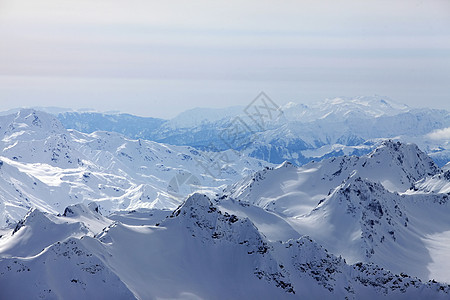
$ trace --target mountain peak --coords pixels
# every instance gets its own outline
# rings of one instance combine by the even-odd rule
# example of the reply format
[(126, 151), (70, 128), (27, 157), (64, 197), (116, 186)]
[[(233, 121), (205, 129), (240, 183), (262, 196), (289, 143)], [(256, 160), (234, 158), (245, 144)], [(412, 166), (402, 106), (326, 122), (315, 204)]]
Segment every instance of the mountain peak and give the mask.
[(22, 227), (26, 226), (30, 226), (45, 227), (46, 224), (48, 224), (52, 223), (47, 217), (45, 213), (36, 208), (32, 208), (26, 215), (23, 219), (18, 222), (12, 233), (12, 235), (19, 231)]
[(168, 225), (174, 221), (190, 231), (193, 236), (201, 238), (203, 240), (211, 240), (215, 242), (227, 241), (241, 244), (253, 249), (249, 252), (257, 252), (263, 254), (268, 250), (268, 247), (265, 238), (248, 218), (239, 218), (235, 215), (227, 212), (223, 212), (215, 205), (211, 202), (208, 196), (199, 193), (195, 193), (188, 197), (184, 203), (177, 209), (173, 213), (162, 225)]
[(318, 206), (311, 212), (311, 217), (316, 217), (321, 216), (323, 222), (327, 223), (335, 229), (335, 234), (342, 234), (343, 239), (351, 236), (350, 232), (360, 232), (358, 239), (354, 236), (350, 242), (362, 244), (360, 249), (365, 251), (361, 255), (360, 259), (367, 258), (371, 258), (375, 254), (377, 247), (385, 243), (395, 243), (402, 229), (408, 226), (409, 221), (402, 204), (401, 196), (396, 193), (392, 193), (386, 190), (382, 185), (357, 176), (353, 176), (334, 190), (330, 195), (320, 202)]
[(20, 109), (17, 113), (3, 116), (0, 116), (0, 133), (3, 137), (2, 142), (9, 144), (10, 143), (15, 143), (16, 139), (27, 140), (46, 139), (52, 134), (60, 134), (66, 132), (66, 130), (57, 118), (50, 114), (32, 109)]
[(288, 161), (284, 161), (283, 163), (276, 167), (276, 169), (283, 168), (289, 168), (294, 167), (295, 169), (295, 167), (292, 163)]
[(180, 213), (192, 210), (197, 207), (201, 209), (205, 209), (209, 207), (212, 207), (213, 205), (208, 196), (199, 193), (196, 193), (192, 194), (174, 211), (173, 215), (174, 215), (178, 216)]
[(98, 204), (94, 203), (96, 202), (92, 202), (87, 205), (87, 206), (81, 203), (73, 205), (66, 207), (62, 216), (67, 217), (87, 216), (88, 215), (101, 215)]
[(213, 123), (222, 120), (226, 118), (231, 118), (238, 115), (243, 114), (244, 107), (238, 106), (230, 106), (232, 107), (220, 108), (194, 108), (181, 113), (174, 118), (169, 121), (166, 125), (172, 128), (183, 128), (199, 126), (204, 123)]
[(390, 161), (397, 164), (402, 167), (403, 170), (408, 173), (408, 178), (411, 183), (427, 176), (432, 176), (440, 172), (440, 170), (430, 157), (419, 149), (417, 145), (413, 144), (407, 144), (391, 140), (385, 140), (375, 149), (366, 156), (369, 158), (378, 161)]
[(49, 129), (53, 131), (58, 131), (65, 130), (59, 120), (54, 116), (50, 114), (32, 109), (20, 109), (16, 114), (14, 120), (14, 124), (25, 124), (30, 128), (37, 127), (45, 129)]
[(397, 103), (386, 97), (375, 95), (373, 96), (341, 97), (329, 98), (307, 106), (302, 104), (297, 104), (289, 103), (282, 108), (285, 119), (280, 119), (285, 122), (286, 120), (295, 122), (308, 123), (320, 120), (326, 120), (334, 122), (339, 122), (351, 119), (377, 118), (383, 116), (392, 116), (409, 111), (411, 109), (406, 105)]

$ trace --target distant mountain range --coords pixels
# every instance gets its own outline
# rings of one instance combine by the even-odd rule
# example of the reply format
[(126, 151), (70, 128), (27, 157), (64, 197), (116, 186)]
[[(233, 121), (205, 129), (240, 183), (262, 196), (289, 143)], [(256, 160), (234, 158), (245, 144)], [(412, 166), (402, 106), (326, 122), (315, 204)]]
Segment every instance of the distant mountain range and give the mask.
[[(370, 152), (384, 139), (393, 139), (415, 143), (433, 158), (438, 165), (443, 166), (450, 158), (449, 136), (432, 135), (434, 131), (450, 128), (450, 116), (449, 111), (423, 108), (418, 109), (399, 104), (385, 97), (372, 96), (370, 97), (340, 98), (330, 99), (310, 105), (290, 103), (280, 108), (279, 113), (269, 116), (262, 108), (261, 113), (266, 115), (264, 126), (256, 126), (255, 120), (245, 114), (246, 107), (234, 107), (222, 109), (197, 108), (185, 112), (171, 120), (138, 117), (126, 114), (104, 114), (92, 112), (58, 112), (57, 116), (64, 127), (88, 133), (100, 130), (118, 132), (132, 138), (139, 138), (176, 145), (190, 146), (202, 149), (217, 151), (231, 149), (273, 163), (281, 163), (286, 160), (298, 165), (302, 165), (312, 160), (320, 160), (324, 158), (345, 155), (360, 155)], [(243, 121), (248, 127), (241, 126)], [(234, 135), (229, 137), (232, 130)]]

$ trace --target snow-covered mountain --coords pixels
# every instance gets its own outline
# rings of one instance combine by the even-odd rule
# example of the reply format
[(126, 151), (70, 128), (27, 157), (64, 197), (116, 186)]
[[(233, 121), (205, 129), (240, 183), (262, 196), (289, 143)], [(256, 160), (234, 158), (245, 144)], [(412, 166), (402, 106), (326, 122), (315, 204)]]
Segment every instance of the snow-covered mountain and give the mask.
[[(59, 113), (58, 117), (65, 127), (88, 133), (98, 130), (114, 131), (122, 133), (132, 138), (141, 138), (176, 145), (192, 146), (200, 149), (217, 150), (234, 149), (253, 157), (279, 164), (286, 160), (298, 165), (302, 165), (310, 161), (345, 155), (360, 155), (368, 153), (378, 145), (380, 140), (393, 139), (415, 143), (441, 166), (450, 160), (450, 146), (447, 139), (443, 139), (432, 132), (450, 128), (450, 116), (449, 111), (423, 108), (419, 109), (399, 104), (388, 98), (376, 96), (342, 97), (326, 100), (307, 105), (292, 102), (280, 107), (280, 113), (272, 114), (264, 110), (263, 104), (259, 109), (264, 126), (255, 123), (255, 118), (244, 113), (251, 111), (251, 107), (234, 107), (219, 109), (196, 108), (185, 112), (171, 120), (135, 117), (130, 115), (69, 112)], [(236, 132), (230, 137), (227, 133), (234, 130)], [(237, 131), (239, 125), (244, 130)]]
[(407, 190), (418, 180), (439, 173), (439, 169), (430, 158), (413, 144), (404, 144), (388, 140), (384, 142), (377, 148), (370, 153), (361, 157), (355, 156), (346, 156), (328, 159), (318, 162), (312, 162), (301, 167), (297, 167), (287, 162), (274, 169), (267, 168), (234, 184), (225, 192), (233, 198), (243, 201), (290, 216), (297, 216), (310, 212), (317, 204), (321, 200), (335, 188), (352, 176), (359, 176), (375, 182), (381, 182), (389, 191), (403, 192)]
[[(386, 141), (370, 153), (360, 157), (346, 157), (332, 158), (318, 162), (313, 162), (299, 168), (287, 162), (275, 168), (267, 168), (225, 189), (221, 202), (230, 209), (255, 219), (255, 224), (262, 224), (261, 230), (274, 240), (287, 238), (284, 234), (277, 234), (277, 231), (289, 232), (291, 236), (307, 234), (336, 255), (342, 255), (349, 263), (371, 262), (396, 272), (404, 272), (425, 279), (433, 278), (450, 283), (450, 275), (441, 269), (449, 267), (446, 256), (432, 257), (432, 253), (450, 253), (448, 238), (450, 234), (450, 224), (448, 220), (450, 209), (447, 183), (448, 171), (440, 170), (429, 157), (414, 145), (390, 141)], [(257, 206), (269, 214), (274, 224), (274, 228), (269, 228), (260, 221), (261, 217), (256, 215), (252, 206)], [(240, 204), (241, 208), (235, 205), (224, 204), (229, 201)]]
[[(54, 216), (35, 210), (29, 213), (16, 229), (6, 233), (0, 240), (0, 289), (3, 296), (9, 298), (79, 298), (83, 297), (99, 299), (156, 299), (160, 298), (183, 299), (228, 299), (232, 298), (285, 299), (309, 298), (334, 299), (338, 298), (359, 299), (376, 299), (382, 297), (388, 299), (447, 299), (450, 292), (450, 286), (432, 282), (425, 282), (402, 273), (396, 274), (372, 264), (358, 263), (350, 265), (341, 257), (335, 256), (307, 236), (282, 242), (269, 242), (248, 218), (240, 218), (223, 211), (205, 195), (193, 194), (169, 216), (158, 223), (136, 226), (114, 221), (101, 230), (91, 224), (101, 224), (106, 220), (94, 207), (88, 208), (82, 205), (67, 208), (64, 215)], [(29, 232), (33, 232), (33, 237), (41, 242), (42, 249), (37, 250), (35, 242), (26, 240)], [(20, 255), (10, 256), (11, 245), (21, 249)], [(48, 239), (45, 229), (53, 231), (55, 240)], [(28, 288), (20, 287), (26, 281)]]
[(408, 106), (397, 103), (387, 97), (375, 95), (374, 96), (340, 97), (329, 99), (308, 105), (295, 103), (291, 102), (282, 107), (284, 117), (290, 121), (299, 121), (305, 123), (312, 122), (320, 119), (343, 120), (348, 119), (353, 117), (362, 118), (387, 116), (391, 116), (407, 112), (411, 109)]
[[(267, 123), (267, 129), (245, 133), (240, 148), (209, 152), (189, 146), (176, 146), (143, 139), (133, 139), (116, 132), (98, 131), (87, 133), (65, 128), (55, 116), (35, 110), (22, 110), (0, 118), (0, 224), (5, 226), (0, 231), (0, 299), (243, 299), (448, 299), (450, 295), (450, 203), (450, 164), (441, 168), (417, 145), (387, 139), (371, 140), (359, 133), (380, 130), (380, 134), (415, 131), (428, 137), (431, 129), (446, 125), (448, 112), (414, 111), (409, 108), (376, 98), (330, 99), (321, 106), (304, 107), (290, 104), (292, 117), (286, 112)], [(233, 123), (233, 108), (222, 119), (218, 113), (203, 121), (198, 118), (189, 120), (189, 113), (201, 116), (197, 111), (190, 112), (172, 124), (162, 123), (157, 132), (166, 139), (183, 138), (193, 141), (200, 137), (206, 141), (216, 133)], [(277, 166), (268, 163), (289, 156), (298, 163), (305, 151), (322, 153), (320, 159), (298, 166), (286, 161)], [(347, 147), (341, 148), (334, 143), (342, 130), (355, 127), (358, 119), (362, 126), (348, 131)], [(334, 156), (341, 152), (362, 154), (357, 156)], [(178, 126), (190, 121), (200, 125)], [(119, 124), (124, 116), (117, 115), (115, 119)], [(408, 129), (404, 121), (417, 127)], [(301, 128), (310, 130), (302, 137)]]
[(268, 163), (236, 154), (232, 151), (211, 154), (197, 150), (191, 147), (171, 146), (143, 140), (131, 140), (117, 133), (101, 132), (86, 134), (71, 130), (67, 131), (54, 116), (33, 110), (21, 110), (16, 114), (0, 117), (0, 146), (2, 150), (0, 158), (0, 190), (1, 224), (11, 224), (23, 217), (30, 208), (36, 207), (45, 212), (60, 213), (70, 204), (96, 201), (104, 212), (144, 208), (174, 209), (180, 204), (184, 196), (197, 189), (212, 188), (231, 183), (259, 169)]
[(132, 139), (147, 139), (151, 136), (152, 132), (161, 126), (166, 121), (158, 118), (142, 117), (126, 114), (112, 114), (93, 112), (78, 112), (67, 111), (56, 113), (61, 123), (68, 129), (75, 129), (78, 131), (86, 133), (92, 133), (96, 131), (104, 131), (120, 133)]
[(437, 174), (431, 177), (427, 177), (423, 178), (415, 183), (413, 189), (416, 191), (420, 190), (427, 193), (430, 192), (441, 193), (445, 193), (450, 194), (450, 170), (443, 168), (443, 172)]

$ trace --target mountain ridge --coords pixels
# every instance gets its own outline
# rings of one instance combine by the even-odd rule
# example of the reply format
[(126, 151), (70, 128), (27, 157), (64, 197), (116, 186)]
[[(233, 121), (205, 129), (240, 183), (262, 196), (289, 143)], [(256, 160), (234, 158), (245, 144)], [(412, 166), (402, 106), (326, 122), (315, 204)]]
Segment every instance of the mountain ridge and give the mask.
[[(396, 274), (372, 264), (358, 263), (350, 265), (341, 257), (336, 257), (306, 235), (298, 239), (275, 243), (267, 241), (249, 219), (244, 219), (222, 212), (206, 195), (193, 194), (169, 216), (155, 226), (133, 226), (114, 221), (95, 236), (73, 237), (70, 233), (63, 241), (51, 242), (39, 254), (26, 257), (7, 258), (1, 254), (0, 272), (2, 295), (53, 297), (66, 290), (77, 297), (116, 297), (134, 298), (177, 297), (196, 297), (207, 298), (214, 295), (221, 299), (244, 296), (294, 298), (298, 295), (328, 299), (343, 297), (354, 299), (363, 295), (367, 298), (408, 299), (420, 299), (425, 296), (444, 300), (450, 292), (450, 286), (431, 281), (425, 282), (402, 273)], [(30, 283), (34, 283), (30, 289), (23, 289), (18, 294), (17, 289), (18, 278), (24, 278)], [(86, 213), (86, 208), (79, 207), (82, 213), (71, 216), (76, 219)], [(131, 276), (135, 271), (151, 281), (142, 281), (141, 277)], [(232, 257), (241, 263), (237, 264), (227, 263)], [(228, 290), (229, 285), (242, 288)], [(36, 220), (35, 228), (40, 228), (40, 222)], [(26, 227), (21, 227), (15, 233), (23, 231)], [(21, 239), (17, 234), (11, 236), (16, 239)], [(71, 271), (64, 272), (63, 264), (67, 268)], [(86, 214), (87, 219), (92, 218), (92, 214)], [(38, 276), (46, 270), (44, 277)], [(178, 257), (185, 257), (183, 263)], [(183, 243), (178, 242), (183, 235)], [(45, 232), (35, 234), (40, 236)]]
[[(416, 143), (442, 167), (450, 158), (449, 144), (442, 140), (431, 139), (429, 134), (433, 131), (450, 127), (450, 113), (445, 110), (414, 108), (399, 104), (386, 97), (376, 96), (338, 97), (307, 105), (294, 103), (289, 103), (280, 107), (281, 115), (270, 117), (264, 109), (260, 112), (264, 127), (256, 126), (255, 119), (248, 110), (257, 105), (257, 101), (247, 107), (235, 107), (219, 109), (198, 108), (183, 113), (171, 120), (158, 120), (148, 119), (149, 125), (138, 127), (139, 119), (143, 124), (147, 124), (136, 116), (136, 121), (131, 121), (128, 116), (121, 119), (119, 115), (108, 115), (96, 113), (85, 113), (70, 112), (58, 114), (58, 118), (62, 121), (66, 128), (72, 128), (90, 133), (96, 130), (118, 131), (132, 138), (142, 138), (175, 145), (189, 145), (200, 149), (213, 151), (233, 149), (254, 157), (278, 164), (288, 160), (298, 165), (302, 165), (312, 160), (320, 160), (325, 158), (351, 154), (360, 155), (368, 153), (379, 144), (379, 139), (394, 139)], [(249, 129), (242, 130), (238, 143), (230, 142), (228, 137), (224, 138), (224, 133), (234, 126), (238, 126), (242, 120)], [(242, 140), (251, 140), (254, 144), (242, 143)], [(113, 124), (108, 118), (114, 119)]]
[[(450, 203), (448, 166), (441, 168), (417, 144), (382, 138), (372, 144), (350, 135), (346, 141), (363, 154), (328, 157), (299, 166), (289, 160), (277, 165), (253, 158), (251, 154), (265, 147), (273, 152), (260, 152), (260, 156), (281, 159), (278, 150), (288, 155), (310, 145), (325, 147), (318, 139), (300, 142), (294, 129), (297, 122), (283, 125), (287, 131), (277, 132), (276, 121), (266, 123), (269, 129), (253, 133), (260, 138), (252, 145), (252, 134), (248, 134), (238, 150), (229, 148), (221, 152), (200, 150), (190, 146), (177, 146), (140, 139), (133, 139), (116, 132), (98, 131), (89, 134), (65, 129), (55, 116), (32, 110), (21, 110), (17, 114), (0, 117), (0, 219), (5, 226), (0, 233), (0, 297), (49, 298), (68, 297), (146, 299), (164, 298), (201, 299), (257, 298), (286, 299), (302, 297), (314, 299), (380, 299), (447, 299), (450, 293), (450, 242)], [(357, 122), (354, 115), (342, 113), (350, 100), (340, 99), (329, 103), (347, 123)], [(389, 110), (389, 101), (375, 98), (376, 104)], [(433, 127), (426, 112), (423, 127)], [(233, 121), (226, 117), (220, 128), (227, 128)], [(315, 124), (337, 116), (326, 115)], [(25, 281), (30, 288), (18, 290)], [(362, 99), (354, 99), (359, 107)], [(345, 149), (337, 147), (335, 154)], [(206, 122), (201, 129), (212, 125)]]

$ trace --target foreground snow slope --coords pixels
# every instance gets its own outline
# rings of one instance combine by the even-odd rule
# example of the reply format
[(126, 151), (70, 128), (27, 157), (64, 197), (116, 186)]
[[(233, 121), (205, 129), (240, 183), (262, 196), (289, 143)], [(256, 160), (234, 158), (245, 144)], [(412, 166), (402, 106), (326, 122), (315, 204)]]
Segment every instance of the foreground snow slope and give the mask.
[[(99, 299), (157, 299), (162, 298), (181, 299), (219, 299), (242, 298), (275, 299), (334, 299), (338, 298), (359, 299), (422, 299), (426, 298), (445, 299), (449, 296), (450, 286), (432, 282), (424, 283), (405, 274), (397, 275), (375, 265), (360, 263), (348, 265), (343, 258), (335, 256), (307, 236), (280, 242), (270, 242), (258, 230), (250, 220), (226, 213), (212, 203), (206, 195), (193, 194), (169, 216), (157, 224), (136, 226), (115, 222), (100, 231), (91, 228), (85, 236), (65, 230), (65, 224), (79, 224), (103, 222), (107, 219), (101, 216), (94, 207), (90, 209), (81, 205), (66, 210), (66, 216), (54, 216), (34, 211), (27, 216), (16, 230), (12, 230), (0, 239), (1, 244), (17, 244), (26, 239), (22, 233), (31, 230), (37, 238), (46, 236), (44, 227), (61, 228), (59, 242), (47, 240), (47, 245), (37, 252), (24, 243), (23, 248), (31, 250), (14, 257), (0, 251), (0, 292), (2, 297), (31, 299), (48, 298), (78, 299), (84, 297)], [(23, 282), (27, 282), (27, 288), (23, 289)]]

